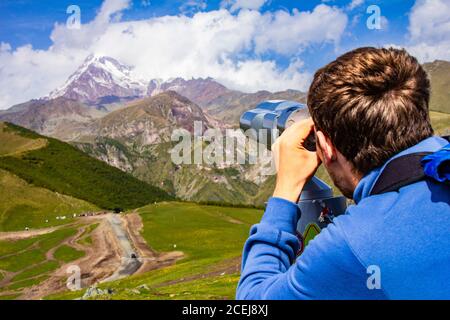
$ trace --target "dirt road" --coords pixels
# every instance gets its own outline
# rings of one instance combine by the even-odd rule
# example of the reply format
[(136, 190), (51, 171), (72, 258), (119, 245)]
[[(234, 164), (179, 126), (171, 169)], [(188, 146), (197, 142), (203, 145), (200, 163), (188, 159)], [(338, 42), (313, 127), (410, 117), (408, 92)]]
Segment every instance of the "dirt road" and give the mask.
[(142, 263), (138, 258), (138, 254), (136, 253), (121, 219), (118, 215), (108, 215), (107, 220), (115, 237), (118, 246), (121, 250), (121, 261), (120, 265), (112, 275), (105, 279), (100, 282), (105, 282), (117, 280), (133, 274), (141, 267)]
[[(39, 299), (51, 294), (67, 290), (66, 282), (69, 276), (68, 271), (73, 266), (79, 267), (81, 274), (81, 287), (85, 288), (94, 284), (117, 280), (138, 273), (142, 273), (173, 264), (184, 256), (182, 252), (158, 253), (151, 249), (140, 234), (143, 227), (142, 221), (139, 214), (135, 213), (124, 215), (116, 215), (111, 213), (99, 216), (79, 218), (77, 222), (70, 225), (78, 228), (77, 233), (50, 250), (46, 254), (46, 261), (54, 260), (53, 253), (63, 244), (85, 252), (85, 256), (75, 261), (63, 264), (55, 271), (50, 274), (48, 279), (38, 285), (23, 290), (18, 299)], [(10, 233), (0, 233), (0, 239), (16, 240), (28, 238), (53, 232), (61, 227)], [(4, 274), (3, 285), (7, 286), (9, 281), (15, 274)], [(99, 224), (92, 232), (86, 232), (92, 224)], [(81, 240), (91, 237), (91, 244)], [(2, 295), (8, 293), (3, 291)]]

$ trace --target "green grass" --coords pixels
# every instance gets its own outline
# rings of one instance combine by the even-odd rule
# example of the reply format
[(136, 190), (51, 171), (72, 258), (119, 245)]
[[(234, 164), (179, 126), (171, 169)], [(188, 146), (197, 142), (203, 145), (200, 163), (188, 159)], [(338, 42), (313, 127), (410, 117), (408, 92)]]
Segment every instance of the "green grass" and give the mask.
[(438, 61), (440, 60), (429, 63), (425, 63), (424, 66), (430, 77), (431, 83), (431, 90), (430, 109), (434, 111), (446, 112), (448, 115), (450, 112), (450, 106), (449, 102), (450, 98), (450, 61)]
[[(54, 232), (29, 239), (14, 241), (16, 242), (6, 241), (0, 241), (0, 269), (8, 271), (17, 272), (45, 261), (45, 255), (50, 249), (55, 247), (63, 241), (76, 233), (76, 229), (67, 228), (55, 231)], [(20, 251), (20, 253), (14, 254), (13, 253)]]
[(237, 224), (229, 222), (228, 215), (234, 216), (239, 212), (245, 210), (252, 213), (255, 222), (260, 217), (261, 211), (257, 210), (208, 206), (202, 206), (194, 204), (166, 203), (165, 204), (153, 205), (145, 207), (139, 210), (144, 222), (144, 230), (143, 235), (146, 241), (157, 251), (174, 251), (173, 245), (176, 245), (176, 250), (182, 251), (187, 255), (186, 260), (195, 260), (203, 258), (223, 258), (239, 254), (242, 248), (242, 243), (236, 239), (248, 237), (249, 224)]
[[(46, 138), (48, 142), (47, 146), (39, 149), (30, 151), (16, 156), (8, 156), (0, 157), (0, 167), (18, 176), (30, 184), (86, 201), (106, 209), (113, 209), (117, 207), (125, 209), (136, 208), (151, 202), (172, 199), (169, 195), (160, 189), (149, 185), (118, 169), (110, 166), (103, 162), (87, 155), (69, 144), (50, 138)], [(31, 139), (39, 139), (43, 137), (31, 131), (8, 123), (3, 131)]]
[(51, 233), (27, 239), (15, 241), (0, 241), (0, 269), (3, 270), (18, 273), (12, 278), (12, 282), (6, 287), (0, 288), (0, 292), (12, 290), (19, 290), (40, 283), (49, 277), (50, 274), (55, 270), (64, 262), (68, 262), (76, 259), (85, 253), (66, 247), (65, 244), (55, 251), (54, 256), (57, 261), (53, 260), (46, 260), (46, 253), (50, 250), (60, 245), (63, 241), (76, 234), (77, 229), (71, 228), (66, 228), (55, 231)]
[(2, 142), (0, 145), (0, 156), (3, 156), (19, 154), (27, 151), (41, 148), (47, 146), (47, 140), (43, 138), (33, 139), (33, 138), (21, 136), (7, 130), (7, 125), (3, 123), (0, 123), (0, 141)]
[(11, 280), (14, 282), (19, 281), (34, 277), (39, 275), (48, 273), (55, 270), (59, 267), (59, 263), (56, 261), (48, 261), (43, 263), (25, 271), (18, 274)]
[(37, 285), (42, 282), (49, 278), (48, 277), (47, 275), (43, 275), (38, 277), (37, 277), (19, 281), (13, 283), (5, 288), (7, 290), (16, 290), (25, 288), (30, 287), (34, 285)]
[(19, 294), (12, 294), (10, 295), (0, 295), (0, 300), (13, 300), (19, 297), (21, 295)]
[[(248, 236), (250, 226), (260, 220), (263, 210), (198, 205), (190, 203), (171, 202), (147, 206), (139, 209), (144, 224), (143, 237), (152, 248), (160, 252), (181, 251), (185, 254), (184, 258), (172, 266), (152, 271), (142, 275), (137, 275), (114, 282), (100, 285), (101, 288), (112, 288), (115, 293), (110, 298), (117, 299), (213, 299), (233, 299), (239, 275), (233, 273), (219, 276), (217, 270), (233, 269), (239, 262), (243, 244)], [(67, 292), (47, 297), (49, 299), (72, 299), (82, 296), (83, 291), (78, 292)], [(145, 284), (151, 290), (140, 290), (139, 294), (134, 293), (134, 289)], [(182, 281), (176, 284), (172, 281)], [(177, 295), (182, 291), (184, 295)]]
[(448, 113), (432, 112), (430, 112), (430, 116), (433, 127), (435, 131), (435, 134), (440, 135), (450, 135), (450, 114)]
[(233, 299), (235, 295), (236, 286), (239, 279), (239, 274), (234, 274), (228, 275), (222, 275), (202, 278), (197, 280), (181, 282), (176, 284), (166, 286), (159, 288), (143, 288), (136, 287), (131, 289), (120, 291), (109, 297), (117, 300), (122, 299), (133, 299), (137, 300), (141, 299), (164, 300), (212, 300)]
[(15, 254), (19, 252), (28, 248), (36, 242), (36, 238), (28, 238), (30, 239), (26, 239), (15, 241), (3, 241), (5, 240), (0, 241), (0, 258), (7, 256), (5, 255)]
[[(88, 211), (99, 211), (98, 207), (81, 200), (76, 199), (72, 197), (56, 193), (46, 189), (33, 186), (16, 176), (6, 171), (0, 169), (0, 231), (16, 231), (23, 230), (27, 227), (32, 228), (42, 228), (55, 226), (67, 223), (72, 221), (72, 215)], [(56, 216), (66, 216), (67, 220), (56, 220)]]
[(80, 251), (79, 251), (71, 247), (66, 245), (63, 245), (57, 249), (54, 254), (54, 257), (58, 260), (65, 262), (68, 262), (76, 260), (84, 256), (86, 252)]
[(0, 269), (9, 271), (13, 272), (17, 272), (31, 265), (37, 264), (45, 260), (45, 255), (41, 250), (37, 249), (32, 249), (34, 250), (29, 250), (16, 255), (5, 258), (0, 258)]
[(88, 246), (92, 244), (92, 238), (89, 234), (89, 236), (87, 236), (77, 241), (79, 242), (76, 242), (82, 245), (87, 246)]
[(233, 274), (231, 275), (227, 275), (212, 277), (208, 277), (204, 279), (196, 280), (164, 287), (155, 295), (155, 299), (163, 297), (165, 299), (185, 299), (189, 300), (206, 299), (227, 299), (234, 298), (237, 284), (239, 280), (239, 274)]
[(92, 244), (92, 239), (91, 235), (93, 231), (97, 228), (99, 224), (97, 222), (96, 224), (92, 224), (88, 226), (80, 237), (80, 238), (78, 241), (79, 244), (83, 245), (88, 246)]

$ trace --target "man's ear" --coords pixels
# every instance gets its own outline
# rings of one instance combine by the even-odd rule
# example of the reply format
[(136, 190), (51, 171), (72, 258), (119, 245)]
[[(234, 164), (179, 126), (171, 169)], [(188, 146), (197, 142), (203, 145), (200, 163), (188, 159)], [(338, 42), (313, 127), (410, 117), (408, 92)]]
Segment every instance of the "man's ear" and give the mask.
[(336, 161), (337, 157), (336, 149), (335, 148), (331, 142), (331, 140), (327, 137), (320, 131), (316, 131), (316, 138), (318, 145), (320, 148), (322, 154), (322, 158), (321, 160), (325, 163), (323, 164), (328, 165), (332, 162)]

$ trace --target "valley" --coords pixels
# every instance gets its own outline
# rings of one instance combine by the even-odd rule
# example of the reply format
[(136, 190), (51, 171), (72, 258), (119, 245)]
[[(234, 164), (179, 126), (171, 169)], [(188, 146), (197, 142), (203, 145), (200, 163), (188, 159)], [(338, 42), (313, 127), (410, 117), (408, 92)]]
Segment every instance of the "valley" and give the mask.
[[(0, 299), (116, 299), (131, 298), (135, 299), (186, 298), (201, 298), (208, 299), (216, 297), (231, 299), (234, 295), (235, 284), (239, 271), (241, 246), (247, 235), (249, 227), (260, 219), (262, 210), (205, 206), (191, 203), (161, 202), (128, 212), (122, 216), (106, 213), (73, 219), (65, 225), (45, 230), (40, 230), (0, 233)], [(67, 287), (68, 269), (74, 265), (81, 269), (81, 291), (69, 291)], [(92, 296), (86, 296), (87, 288), (94, 286), (99, 293)], [(116, 224), (120, 224), (119, 230), (115, 230)], [(180, 293), (180, 287), (186, 288)]]
[(63, 226), (57, 227), (51, 229), (0, 233), (0, 247), (2, 251), (0, 257), (0, 299), (11, 297), (16, 297), (20, 299), (40, 299), (55, 292), (68, 291), (68, 280), (74, 267), (80, 270), (80, 288), (86, 288), (100, 282), (104, 283), (118, 280), (131, 275), (173, 264), (184, 255), (180, 252), (173, 252), (169, 254), (159, 254), (151, 250), (141, 238), (139, 234), (129, 235), (131, 222), (136, 225), (140, 223), (140, 217), (132, 214), (122, 217), (109, 213), (100, 212), (88, 217), (80, 217)]
[[(263, 212), (262, 207), (272, 193), (276, 177), (262, 174), (263, 164), (173, 164), (170, 151), (174, 146), (171, 136), (174, 130), (183, 129), (192, 134), (194, 121), (202, 122), (202, 129), (214, 128), (222, 131), (237, 127), (241, 113), (266, 100), (285, 99), (306, 102), (306, 93), (294, 90), (275, 92), (262, 91), (248, 93), (230, 89), (211, 78), (199, 79), (143, 79), (136, 76), (133, 69), (110, 57), (90, 56), (63, 84), (44, 97), (17, 105), (0, 112), (0, 299), (233, 299), (240, 270), (241, 250), (251, 225), (258, 222)], [(430, 117), (436, 134), (449, 134), (450, 127), (448, 62), (437, 61), (426, 65), (433, 86)], [(68, 268), (75, 265), (81, 269), (81, 289), (72, 291), (67, 288)], [(315, 175), (331, 185), (331, 179), (321, 166)], [(194, 143), (194, 149), (208, 146), (208, 141)]]
[[(117, 281), (98, 284), (101, 294), (91, 298), (99, 299), (234, 299), (234, 293), (239, 275), (242, 244), (248, 234), (249, 227), (260, 219), (262, 210), (198, 205), (193, 203), (170, 202), (149, 205), (137, 210), (142, 219), (143, 227), (141, 236), (157, 254), (173, 256), (183, 252), (183, 257), (174, 264), (162, 268), (148, 267), (147, 272), (137, 274)], [(82, 297), (85, 290), (50, 295), (45, 299), (74, 299)]]

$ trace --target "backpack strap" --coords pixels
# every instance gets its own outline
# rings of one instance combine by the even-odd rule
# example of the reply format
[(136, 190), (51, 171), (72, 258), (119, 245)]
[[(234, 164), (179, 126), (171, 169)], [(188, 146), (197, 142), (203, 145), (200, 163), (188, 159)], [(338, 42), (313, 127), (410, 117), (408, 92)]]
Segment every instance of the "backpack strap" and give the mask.
[(425, 179), (426, 177), (421, 164), (421, 160), (426, 156), (432, 154), (428, 152), (423, 152), (419, 153), (414, 153), (405, 155), (394, 159), (388, 163), (378, 178), (369, 195), (375, 195), (398, 190), (402, 187)]
[[(378, 178), (369, 195), (375, 195), (393, 191), (396, 191), (402, 187), (420, 181), (430, 178), (430, 175), (425, 174), (422, 161), (424, 157), (435, 154), (431, 152), (418, 152), (420, 153), (415, 153), (404, 155), (394, 159), (388, 163)], [(449, 141), (450, 136), (442, 137), (448, 141)]]

